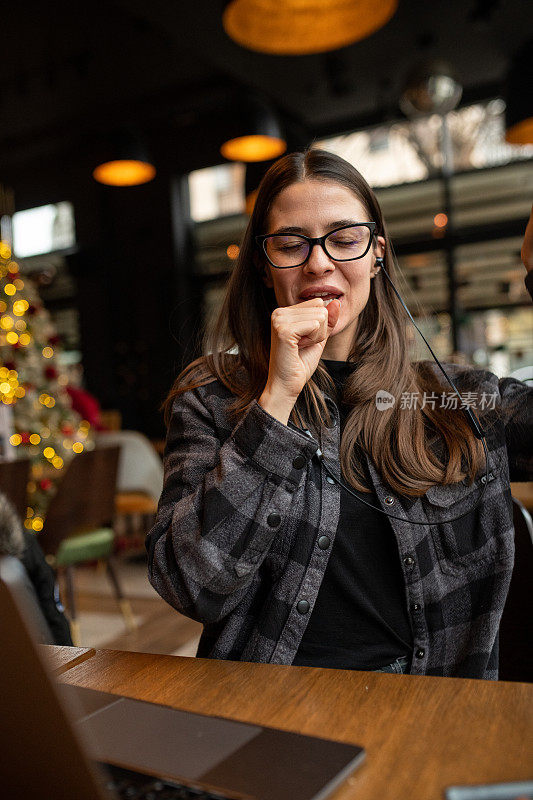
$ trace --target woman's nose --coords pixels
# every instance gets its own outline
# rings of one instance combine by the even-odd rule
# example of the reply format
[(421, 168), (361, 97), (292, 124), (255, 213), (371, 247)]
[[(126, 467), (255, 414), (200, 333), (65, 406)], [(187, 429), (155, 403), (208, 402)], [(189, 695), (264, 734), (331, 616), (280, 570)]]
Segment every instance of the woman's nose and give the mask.
[(304, 265), (304, 271), (316, 274), (321, 274), (332, 271), (335, 267), (334, 263), (320, 245), (319, 243), (315, 243), (310, 252), (307, 260)]

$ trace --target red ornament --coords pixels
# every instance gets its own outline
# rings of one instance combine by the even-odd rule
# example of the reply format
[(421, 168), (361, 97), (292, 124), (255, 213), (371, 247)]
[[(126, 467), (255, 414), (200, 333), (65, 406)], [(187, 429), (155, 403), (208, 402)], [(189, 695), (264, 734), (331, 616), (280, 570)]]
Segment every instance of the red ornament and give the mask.
[(30, 433), (28, 432), (24, 432), (20, 434), (21, 438), (21, 443), (24, 444), (28, 444), (30, 441)]
[(52, 486), (52, 481), (49, 479), (42, 479), (39, 483), (40, 488), (45, 491), (49, 490)]
[(58, 335), (54, 334), (55, 335), (50, 336), (48, 340), (48, 343), (51, 345), (55, 345), (59, 343), (60, 342), (60, 338)]
[(52, 366), (48, 366), (45, 370), (45, 375), (48, 380), (52, 380), (57, 378), (58, 374), (56, 369)]
[(62, 433), (67, 436), (72, 435), (73, 431), (73, 428), (69, 425), (63, 425), (61, 429)]

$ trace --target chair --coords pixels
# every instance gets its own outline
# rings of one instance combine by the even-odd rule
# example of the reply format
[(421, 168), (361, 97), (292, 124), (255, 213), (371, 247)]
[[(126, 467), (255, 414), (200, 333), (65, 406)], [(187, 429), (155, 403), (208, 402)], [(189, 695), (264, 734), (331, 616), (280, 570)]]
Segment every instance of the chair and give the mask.
[(533, 682), (533, 636), (531, 594), (531, 588), (533, 584), (533, 521), (529, 513), (519, 500), (513, 497), (513, 518), (515, 530), (515, 543), (516, 553), (515, 564), (510, 587), (500, 626), (500, 661), (499, 676), (501, 680)]
[(8, 461), (0, 461), (0, 491), (6, 496), (13, 506), (20, 520), (26, 519), (27, 499), (27, 486), (30, 475), (30, 467), (31, 463), (30, 459), (25, 458)]
[(159, 500), (163, 486), (163, 467), (161, 458), (150, 441), (142, 434), (136, 431), (120, 430), (99, 432), (95, 435), (97, 446), (119, 445), (121, 449), (117, 482), (117, 494), (115, 500), (115, 529), (119, 546), (130, 554), (134, 553), (145, 555), (144, 541), (147, 533), (154, 524)]
[(114, 539), (113, 520), (119, 455), (120, 449), (116, 447), (101, 447), (75, 455), (68, 467), (49, 506), (39, 541), (49, 563), (57, 570), (65, 573), (68, 605), (71, 619), (72, 637), (75, 644), (79, 643), (79, 624), (77, 620), (74, 587), (74, 569), (77, 564), (100, 560), (105, 561), (107, 571), (128, 631), (136, 627), (129, 602), (123, 595), (113, 562)]

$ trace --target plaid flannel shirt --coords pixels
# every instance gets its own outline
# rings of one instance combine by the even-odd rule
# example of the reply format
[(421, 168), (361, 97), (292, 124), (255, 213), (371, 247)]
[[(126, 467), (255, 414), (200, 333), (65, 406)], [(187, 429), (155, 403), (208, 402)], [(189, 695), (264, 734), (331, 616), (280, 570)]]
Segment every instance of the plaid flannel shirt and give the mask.
[[(233, 397), (217, 380), (203, 387), (184, 393), (175, 401), (165, 451), (165, 479), (156, 522), (147, 539), (150, 581), (159, 594), (178, 611), (205, 624), (197, 655), (212, 658), (292, 664), (315, 602), (335, 538), (340, 508), (340, 488), (326, 473), (314, 456), (319, 445), (327, 462), (338, 469), (340, 435), (338, 406), (326, 398), (335, 424), (321, 431), (317, 442), (290, 424), (286, 427), (254, 402), (236, 425), (227, 412)], [(512, 378), (500, 380), (490, 372), (446, 366), (461, 391), (495, 394), (495, 409), (483, 417), (489, 452), (488, 484), (483, 471), (470, 486), (466, 482), (431, 487), (422, 498), (399, 497), (384, 484), (370, 460), (366, 461), (380, 507), (401, 519), (390, 519), (405, 580), (405, 594), (414, 640), (411, 674), (498, 678), (498, 629), (513, 568), (514, 538), (509, 481), (533, 478), (532, 389)], [(323, 534), (329, 537), (332, 547), (322, 550), (317, 543)], [(471, 513), (454, 522), (443, 522), (470, 509)], [(481, 489), (485, 491), (479, 507), (474, 508)], [(411, 519), (428, 524), (410, 525)]]

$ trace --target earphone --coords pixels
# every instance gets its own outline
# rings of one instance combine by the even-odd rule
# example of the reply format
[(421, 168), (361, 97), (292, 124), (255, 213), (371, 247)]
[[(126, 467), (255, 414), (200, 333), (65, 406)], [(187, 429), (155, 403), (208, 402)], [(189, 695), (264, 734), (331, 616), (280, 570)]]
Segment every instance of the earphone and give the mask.
[[(315, 455), (331, 479), (361, 503), (390, 518), (419, 525), (443, 524), (452, 522), (466, 516), (477, 508), (483, 497), (489, 482), (489, 456), (484, 431), (478, 419), (470, 407), (464, 405), (460, 410), (464, 412), (473, 433), (482, 443), (485, 455), (485, 475), (482, 479), (483, 487), (474, 507), (455, 517), (445, 520), (441, 520), (437, 523), (415, 521), (391, 514), (359, 497), (353, 489), (337, 478), (325, 460), (320, 448), (316, 451)], [(383, 257), (376, 257), (375, 264), (378, 268), (377, 272), (382, 271), (418, 333), (419, 333), (430, 352), (437, 365), (458, 398), (462, 403), (462, 397), (455, 384), (446, 372), (424, 336), (416, 324), (410, 312), (387, 272), (384, 265)], [(295, 405), (294, 409), (299, 421), (301, 431), (312, 439), (311, 432), (305, 426), (299, 411)]]

